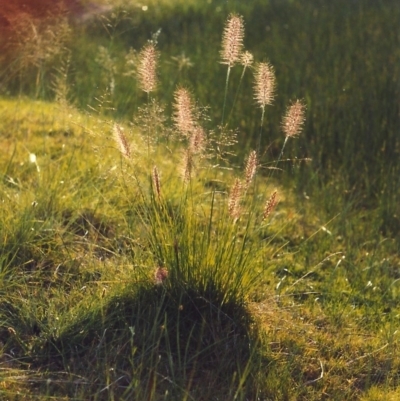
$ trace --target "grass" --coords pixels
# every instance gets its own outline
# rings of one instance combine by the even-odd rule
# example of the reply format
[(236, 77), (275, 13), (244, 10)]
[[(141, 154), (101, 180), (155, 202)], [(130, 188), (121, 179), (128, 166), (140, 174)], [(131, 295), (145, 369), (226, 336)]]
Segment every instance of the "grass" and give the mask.
[[(269, 146), (270, 158), (277, 160), (283, 139), (278, 129), (279, 119), (289, 101), (302, 97), (308, 105), (306, 129), (299, 140), (304, 156), (312, 159), (311, 166), (300, 166), (295, 181), (299, 191), (310, 194), (321, 186), (325, 189), (317, 195), (326, 208), (336, 209), (334, 215), (342, 209), (329, 202), (338, 191), (352, 207), (378, 210), (373, 224), (386, 235), (396, 236), (399, 211), (396, 200), (398, 196), (398, 104), (391, 100), (398, 98), (399, 40), (397, 34), (398, 9), (394, 1), (348, 3), (344, 1), (332, 3), (322, 0), (315, 2), (284, 1), (267, 3), (254, 0), (250, 3), (236, 2), (166, 2), (157, 7), (149, 1), (146, 11), (131, 2), (116, 8), (115, 12), (93, 20), (87, 25), (73, 28), (79, 35), (72, 40), (64, 35), (69, 54), (58, 53), (56, 58), (45, 59), (39, 66), (32, 66), (22, 74), (4, 74), (1, 79), (4, 90), (19, 91), (53, 99), (53, 92), (47, 82), (54, 80), (54, 62), (60, 59), (71, 59), (67, 76), (69, 95), (81, 108), (95, 104), (112, 83), (114, 91), (110, 99), (116, 117), (130, 119), (144, 99), (137, 90), (131, 64), (127, 60), (135, 60), (135, 53), (155, 34), (161, 54), (162, 73), (158, 94), (159, 101), (166, 105), (170, 104), (177, 83), (184, 83), (193, 88), (201, 105), (210, 107), (213, 121), (220, 121), (226, 72), (218, 63), (223, 23), (230, 12), (239, 12), (247, 22), (244, 43), (259, 61), (270, 61), (275, 68), (279, 84), (273, 113), (267, 111), (263, 147)], [(252, 85), (252, 74), (246, 72), (235, 110), (227, 122), (232, 128), (240, 127), (240, 141), (244, 148), (256, 144), (259, 119), (251, 93), (242, 89)], [(228, 93), (232, 99), (241, 70), (237, 67), (232, 69), (232, 85)], [(12, 66), (23, 65), (23, 51)], [(41, 86), (37, 88), (37, 76), (43, 77)], [(289, 146), (287, 156), (292, 157)]]
[[(0, 395), (7, 400), (103, 400), (207, 400), (230, 399), (246, 400), (397, 399), (399, 390), (399, 270), (397, 214), (396, 105), (388, 101), (397, 95), (395, 36), (390, 29), (398, 12), (391, 2), (333, 5), (323, 2), (287, 2), (263, 4), (255, 0), (251, 5), (210, 2), (206, 4), (172, 2), (138, 11), (131, 3), (82, 27), (64, 38), (69, 50), (13, 76), (5, 63), (2, 77), (1, 122), (0, 192), (2, 201), (0, 233)], [(268, 58), (275, 67), (278, 86), (274, 107), (256, 108), (252, 92), (252, 71), (247, 71), (237, 93), (241, 73), (239, 66), (231, 69), (225, 100), (226, 67), (218, 64), (221, 35), (228, 12), (241, 12), (246, 23), (245, 48), (251, 48), (257, 60)], [(159, 80), (157, 93), (142, 94), (133, 74), (140, 49), (158, 28)], [(208, 134), (203, 142), (174, 133), (173, 94), (178, 83), (188, 86), (199, 101), (190, 108), (196, 115), (191, 130), (202, 129)], [(298, 139), (288, 139), (282, 162), (277, 162), (286, 139), (278, 129), (285, 106), (297, 96), (307, 104), (306, 124)], [(260, 139), (260, 118), (264, 120), (261, 135), (258, 172), (241, 197), (235, 195), (235, 183), (246, 180), (244, 156)], [(268, 217), (263, 219), (267, 200), (277, 188), (279, 203)], [(217, 127), (226, 100), (225, 128)], [(189, 174), (189, 156), (196, 160), (197, 172)], [(24, 65), (17, 48), (12, 65)], [(231, 129), (239, 128), (238, 145)], [(312, 158), (307, 164), (295, 159)], [(238, 100), (232, 113), (234, 93)]]

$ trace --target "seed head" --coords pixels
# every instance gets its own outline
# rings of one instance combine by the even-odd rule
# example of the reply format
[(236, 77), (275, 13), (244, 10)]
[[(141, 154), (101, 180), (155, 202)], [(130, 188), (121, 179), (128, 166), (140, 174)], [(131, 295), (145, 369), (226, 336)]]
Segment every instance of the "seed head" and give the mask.
[(129, 159), (131, 156), (131, 151), (130, 146), (124, 133), (122, 127), (115, 123), (113, 127), (113, 135), (114, 139), (117, 144), (120, 151), (123, 156)]
[(144, 92), (148, 93), (154, 91), (156, 87), (157, 82), (156, 75), (156, 70), (158, 55), (154, 43), (148, 43), (141, 51), (139, 55), (139, 59), (138, 74), (141, 88)]
[(229, 198), (228, 203), (228, 211), (230, 216), (235, 220), (237, 220), (240, 216), (241, 212), (240, 207), (240, 202), (242, 190), (242, 184), (240, 180), (241, 179), (236, 178), (234, 183), (231, 189)]
[(275, 190), (265, 204), (263, 215), (263, 220), (265, 220), (270, 214), (275, 207), (278, 202), (277, 201), (276, 194), (277, 196), (277, 190)]
[(185, 151), (183, 159), (182, 176), (184, 183), (187, 184), (191, 179), (193, 173), (194, 165), (194, 161), (193, 154), (190, 148), (189, 148)]
[(231, 68), (235, 63), (239, 61), (243, 45), (244, 29), (243, 17), (235, 14), (230, 14), (224, 28), (223, 36), (222, 40), (221, 63), (226, 64)]
[(200, 154), (204, 151), (205, 147), (205, 136), (203, 128), (199, 126), (196, 126), (193, 130), (191, 135), (190, 140), (189, 146), (192, 153), (195, 154)]
[(250, 67), (253, 63), (253, 59), (254, 60), (253, 56), (250, 52), (246, 51), (245, 52), (241, 54), (240, 61), (244, 68)]
[(301, 132), (305, 119), (304, 113), (305, 111), (305, 105), (299, 100), (297, 100), (289, 106), (285, 115), (282, 122), (282, 129), (286, 136), (287, 137), (292, 137), (296, 136)]
[(257, 167), (257, 155), (256, 151), (253, 150), (249, 155), (247, 159), (245, 170), (245, 190), (247, 190), (252, 180), (255, 175)]
[(153, 169), (152, 175), (154, 190), (158, 198), (160, 198), (161, 194), (161, 187), (159, 174), (158, 170), (156, 166), (154, 166)]
[(255, 91), (255, 99), (262, 109), (267, 105), (272, 104), (276, 83), (274, 71), (273, 66), (266, 62), (256, 64), (255, 79), (254, 89)]
[(174, 112), (173, 119), (176, 127), (179, 132), (188, 137), (193, 130), (195, 125), (195, 121), (193, 113), (194, 108), (191, 97), (189, 92), (186, 88), (180, 87), (175, 91), (174, 96), (175, 103), (174, 104)]
[(168, 277), (168, 270), (164, 267), (161, 266), (157, 267), (154, 274), (155, 282), (158, 285), (162, 285), (164, 282)]

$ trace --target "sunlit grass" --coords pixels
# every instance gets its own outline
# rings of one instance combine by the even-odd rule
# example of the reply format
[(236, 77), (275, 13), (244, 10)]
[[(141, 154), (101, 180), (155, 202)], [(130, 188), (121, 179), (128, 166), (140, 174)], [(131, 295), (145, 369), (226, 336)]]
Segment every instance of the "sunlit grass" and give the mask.
[[(63, 117), (57, 106), (48, 103), (3, 100), (5, 122), (22, 124), (28, 113), (32, 116), (31, 135), (25, 143), (36, 155), (43, 182), (38, 187), (38, 171), (34, 163), (27, 172), (24, 164), (30, 162), (28, 153), (15, 151), (16, 164), (8, 162), (10, 176), (19, 186), (4, 182), (2, 192), (9, 197), (12, 192), (20, 200), (17, 207), (10, 201), (3, 202), (3, 244), (2, 293), (3, 382), (7, 397), (18, 391), (43, 400), (52, 395), (85, 399), (89, 391), (97, 400), (113, 397), (166, 397), (166, 390), (173, 397), (210, 397), (206, 386), (202, 390), (196, 385), (222, 377), (227, 383), (215, 385), (222, 394), (263, 394), (268, 397), (294, 396), (298, 399), (319, 399), (322, 390), (336, 399), (358, 397), (369, 384), (384, 381), (383, 393), (394, 386), (399, 362), (394, 353), (398, 342), (396, 331), (396, 282), (388, 269), (398, 262), (389, 242), (370, 242), (352, 253), (340, 238), (337, 218), (329, 223), (311, 201), (302, 207), (288, 191), (280, 190), (281, 202), (269, 225), (258, 233), (265, 243), (264, 250), (258, 246), (247, 256), (245, 268), (259, 281), (250, 280), (252, 291), (245, 295), (242, 313), (229, 306), (237, 297), (234, 291), (232, 300), (208, 287), (207, 270), (215, 263), (219, 247), (202, 249), (199, 224), (208, 225), (207, 209), (212, 192), (204, 190), (202, 174), (193, 183), (191, 196), (196, 203), (186, 205), (180, 218), (193, 223), (175, 227), (150, 198), (143, 204), (159, 216), (148, 232), (135, 210), (140, 212), (144, 193), (134, 190), (138, 177), (142, 177), (145, 190), (146, 174), (132, 178), (129, 165), (122, 163), (115, 143), (101, 135), (91, 135), (99, 121), (96, 117), (85, 117), (77, 113)], [(231, 342), (232, 330), (239, 330), (245, 312), (256, 327), (247, 333), (255, 343), (245, 354), (220, 354)], [(174, 189), (182, 185), (175, 163), (164, 163), (157, 155), (163, 175), (163, 196), (170, 201), (169, 208), (179, 207), (181, 200)], [(153, 283), (157, 262), (162, 261), (171, 271), (167, 286), (155, 287)], [(47, 153), (40, 154), (37, 147), (56, 119), (59, 131), (47, 140)], [(177, 270), (173, 240), (180, 237), (180, 257), (191, 271)], [(217, 342), (217, 348), (204, 347), (196, 336), (197, 330)], [(222, 280), (229, 279), (221, 269), (235, 271), (222, 260), (218, 268)], [(218, 365), (239, 364), (228, 376), (226, 368), (218, 373)], [(219, 185), (230, 186), (229, 171), (219, 177)], [(62, 141), (64, 129), (75, 127), (75, 134)], [(164, 355), (157, 364), (157, 377), (148, 376), (160, 355)], [(49, 192), (55, 176), (62, 184)], [(56, 154), (56, 168), (45, 159)], [(146, 239), (149, 235), (155, 251), (151, 253)], [(210, 306), (206, 327), (200, 324)], [(216, 218), (216, 229), (225, 219)], [(205, 361), (213, 361), (209, 367), (201, 367)], [(354, 232), (354, 241), (363, 234)], [(149, 323), (137, 326), (138, 319)], [(64, 146), (64, 154), (55, 151)], [(77, 383), (72, 393), (70, 383)]]
[[(1, 98), (0, 218), (0, 394), (8, 399), (62, 399), (211, 400), (215, 399), (362, 400), (396, 399), (399, 383), (399, 260), (396, 234), (395, 182), (389, 182), (398, 165), (381, 158), (377, 170), (368, 161), (370, 140), (362, 145), (350, 117), (364, 126), (381, 127), (388, 144), (378, 152), (396, 155), (397, 148), (387, 116), (396, 112), (387, 102), (383, 76), (371, 91), (382, 89), (384, 107), (379, 108), (380, 121), (364, 114), (364, 104), (356, 103), (366, 89), (351, 79), (352, 62), (342, 75), (338, 73), (347, 53), (337, 52), (358, 43), (349, 24), (341, 37), (337, 34), (334, 19), (319, 6), (295, 2), (264, 6), (255, 1), (252, 7), (242, 6), (247, 23), (245, 44), (259, 58), (270, 57), (277, 73), (278, 88), (275, 107), (266, 109), (258, 155), (261, 159), (255, 179), (235, 207), (230, 205), (235, 182), (245, 181), (244, 153), (260, 139), (260, 114), (252, 95), (252, 74), (246, 74), (239, 93), (236, 89), (242, 71), (233, 69), (227, 89), (227, 112), (229, 128), (239, 127), (239, 143), (225, 150), (240, 154), (223, 161), (222, 137), (234, 144), (230, 130), (216, 127), (221, 119), (226, 68), (217, 63), (222, 29), (228, 10), (223, 3), (192, 4), (166, 1), (166, 5), (128, 3), (80, 29), (71, 49), (69, 65), (42, 66), (44, 76), (54, 72), (67, 83), (68, 91), (55, 90), (59, 102), (34, 101), (23, 96)], [(199, 157), (195, 174), (185, 177), (183, 170), (191, 142), (186, 139), (174, 140), (172, 99), (178, 83), (187, 85), (198, 100), (195, 109), (211, 139), (204, 158)], [(141, 94), (133, 72), (139, 51), (151, 36), (161, 51), (157, 93)], [(283, 150), (285, 138), (278, 124), (285, 107), (294, 96), (303, 98), (308, 110), (304, 131)], [(32, 75), (20, 76), (19, 95), (22, 87), (33, 96), (54, 97), (54, 80), (28, 81), (38, 73), (36, 68)], [(363, 15), (373, 28), (390, 10), (389, 4), (376, 15), (362, 6), (344, 15), (345, 24), (352, 20), (361, 33), (365, 27), (358, 17)], [(312, 50), (298, 57), (316, 37), (298, 26), (300, 11), (308, 23), (317, 19), (323, 34)], [(266, 202), (276, 188), (280, 202), (268, 217), (263, 219)], [(358, 166), (365, 173), (376, 171), (371, 182), (363, 175), (360, 185), (348, 186), (359, 174)], [(384, 182), (378, 203), (369, 197), (380, 178)], [(375, 45), (383, 33), (377, 29), (365, 33)], [(343, 78), (354, 90), (337, 94), (339, 82)], [(266, 29), (255, 14), (265, 12), (272, 18)], [(360, 75), (373, 73), (376, 60), (372, 58)], [(259, 32), (267, 31), (268, 46), (265, 55)], [(115, 140), (116, 123), (123, 135), (122, 145)], [(14, 82), (3, 82), (11, 95)], [(394, 68), (395, 52), (386, 68)]]

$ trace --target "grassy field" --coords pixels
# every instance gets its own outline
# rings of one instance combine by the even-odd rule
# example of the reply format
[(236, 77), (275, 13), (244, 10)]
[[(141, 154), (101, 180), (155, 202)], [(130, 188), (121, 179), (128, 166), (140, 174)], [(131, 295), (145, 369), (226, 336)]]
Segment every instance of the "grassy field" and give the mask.
[[(268, 1), (171, 1), (139, 3), (126, 0), (83, 24), (55, 17), (44, 20), (26, 20), (13, 40), (12, 51), (0, 58), (0, 170), (2, 179), (0, 185), (0, 399), (8, 400), (331, 400), (393, 401), (400, 398), (399, 318), (400, 314), (399, 198), (400, 108), (400, 10), (395, 1), (294, 0)], [(252, 53), (255, 63), (246, 68), (236, 63), (229, 69), (221, 55), (221, 40), (230, 13), (238, 13), (244, 20), (244, 49)], [(277, 77), (273, 104), (263, 104), (253, 85), (260, 64), (270, 62)], [(305, 122), (298, 136), (285, 135), (281, 120), (295, 99), (305, 105)], [(145, 47), (156, 48), (157, 86), (152, 89), (151, 63), (143, 64)], [(178, 100), (187, 105), (182, 124)], [(182, 101), (183, 87), (190, 100)]]

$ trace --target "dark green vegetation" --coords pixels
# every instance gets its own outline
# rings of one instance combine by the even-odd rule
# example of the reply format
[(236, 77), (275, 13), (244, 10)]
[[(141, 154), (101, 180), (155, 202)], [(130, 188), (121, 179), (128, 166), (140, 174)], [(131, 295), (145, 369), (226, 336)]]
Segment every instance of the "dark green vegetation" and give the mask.
[[(400, 10), (396, 1), (261, 0), (244, 2), (165, 2), (142, 11), (141, 6), (126, 5), (82, 25), (52, 27), (59, 40), (42, 40), (42, 53), (29, 53), (29, 48), (16, 47), (14, 56), (2, 61), (0, 76), (2, 94), (0, 132), (1, 155), (0, 216), (0, 397), (9, 400), (85, 399), (188, 400), (396, 400), (400, 397), (399, 370), (400, 262), (399, 258), (400, 102)], [(140, 133), (166, 133), (171, 121), (146, 117), (146, 96), (138, 89), (135, 74), (138, 52), (148, 39), (158, 37), (160, 83), (154, 97), (170, 117), (173, 94), (178, 84), (188, 85), (201, 106), (209, 106), (205, 129), (216, 129), (221, 120), (226, 70), (218, 61), (223, 27), (229, 12), (238, 12), (245, 18), (245, 47), (260, 61), (269, 60), (276, 70), (278, 87), (274, 105), (266, 109), (261, 148), (263, 152), (258, 183), (243, 201), (244, 217), (234, 224), (229, 218), (226, 205), (233, 178), (241, 174), (244, 154), (257, 145), (261, 112), (253, 98), (253, 73), (247, 70), (239, 90), (237, 103), (232, 107), (242, 68), (233, 67), (229, 85), (226, 121), (230, 129), (238, 128), (238, 145), (228, 165), (234, 170), (204, 169), (188, 188), (182, 185), (176, 166), (181, 160), (181, 150), (161, 139), (153, 156), (135, 154), (131, 161), (122, 160), (110, 135), (114, 120), (123, 121), (130, 139), (140, 150)], [(275, 166), (284, 140), (280, 127), (281, 116), (290, 100), (301, 97), (307, 105), (306, 125), (298, 139), (288, 141), (283, 160), (271, 178), (269, 167)], [(281, 202), (267, 223), (260, 220), (264, 201), (278, 185)], [(161, 172), (163, 198), (158, 200), (148, 176), (155, 163)], [(155, 268), (167, 267), (170, 275), (163, 285), (154, 285)]]

